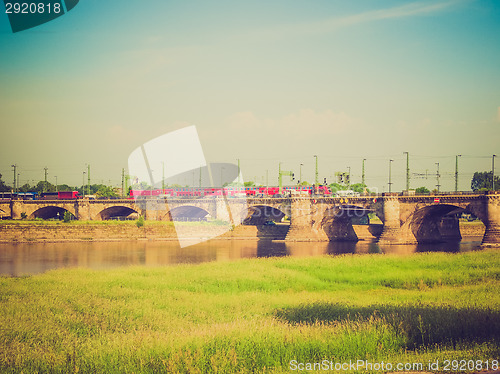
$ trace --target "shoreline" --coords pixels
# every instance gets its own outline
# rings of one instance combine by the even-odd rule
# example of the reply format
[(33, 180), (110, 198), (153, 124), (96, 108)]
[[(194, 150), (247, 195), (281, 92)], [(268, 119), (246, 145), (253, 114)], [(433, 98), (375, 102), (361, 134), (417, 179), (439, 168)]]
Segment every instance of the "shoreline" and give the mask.
[[(0, 244), (35, 243), (105, 242), (146, 241), (178, 241), (178, 236), (174, 225), (169, 222), (146, 222), (144, 226), (138, 228), (135, 222), (116, 222), (90, 221), (74, 223), (66, 223), (50, 221), (25, 221), (15, 222), (11, 221), (5, 222), (0, 221)], [(284, 241), (290, 225), (278, 224), (274, 226), (261, 226), (239, 225), (231, 230), (226, 225), (201, 223), (186, 223), (182, 225), (184, 237), (199, 239), (210, 237), (210, 240), (273, 240)], [(359, 240), (376, 240), (382, 231), (382, 224), (377, 223), (368, 225), (352, 225)], [(463, 238), (483, 236), (485, 228), (483, 224), (479, 222), (460, 222), (460, 231)]]

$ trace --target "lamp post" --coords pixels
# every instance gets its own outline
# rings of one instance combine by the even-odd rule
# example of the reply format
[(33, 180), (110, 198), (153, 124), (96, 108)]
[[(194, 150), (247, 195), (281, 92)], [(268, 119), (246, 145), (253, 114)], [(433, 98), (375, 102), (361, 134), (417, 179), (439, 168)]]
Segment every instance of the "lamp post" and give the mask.
[(299, 185), (302, 181), (302, 169), (303, 163), (300, 163), (299, 172), (299, 179), (298, 183)]
[(13, 167), (14, 177), (14, 182), (13, 184), (14, 192), (17, 192), (16, 176), (17, 176), (16, 170), (17, 168), (17, 164), (14, 164), (10, 166)]
[(351, 184), (350, 173), (351, 175), (351, 168), (350, 166), (346, 167), (348, 168), (348, 174), (347, 183), (348, 181), (347, 185), (350, 186)]
[(55, 186), (56, 188), (56, 192), (58, 192), (58, 185), (57, 176), (55, 176), (55, 180), (56, 184)]
[(391, 158), (389, 161), (389, 180), (388, 184), (389, 188), (389, 193), (391, 193), (392, 181), (391, 177), (392, 165), (393, 160)]

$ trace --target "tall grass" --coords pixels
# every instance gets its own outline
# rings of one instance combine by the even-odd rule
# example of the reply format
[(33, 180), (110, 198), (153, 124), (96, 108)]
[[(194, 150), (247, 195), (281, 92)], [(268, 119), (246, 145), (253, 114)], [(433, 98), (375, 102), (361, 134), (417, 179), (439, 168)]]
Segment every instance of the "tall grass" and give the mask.
[(17, 278), (0, 278), (0, 372), (25, 372), (232, 373), (289, 372), (290, 361), (303, 362), (361, 360), (426, 361), (430, 359), (498, 359), (500, 351), (500, 262), (498, 250), (459, 254), (428, 253), (404, 257), (374, 255), (306, 258), (255, 259), (232, 262), (155, 268), (135, 267), (98, 271), (79, 268), (51, 271), (37, 276)]

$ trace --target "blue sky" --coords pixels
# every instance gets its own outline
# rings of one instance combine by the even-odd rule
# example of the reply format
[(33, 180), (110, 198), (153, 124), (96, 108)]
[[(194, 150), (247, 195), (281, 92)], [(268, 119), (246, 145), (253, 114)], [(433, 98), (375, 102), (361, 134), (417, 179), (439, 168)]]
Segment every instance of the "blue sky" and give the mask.
[[(11, 164), (18, 163), (21, 183), (43, 179), (43, 167), (49, 167), (49, 179), (58, 176), (58, 181), (79, 185), (86, 163), (91, 163), (94, 181), (119, 185), (122, 166), (126, 167), (129, 153), (142, 143), (183, 126), (196, 125), (208, 162), (234, 162), (240, 158), (244, 179), (262, 181), (268, 169), (270, 182), (275, 184), (278, 162), (297, 173), (302, 162), (304, 180), (313, 181), (315, 153), (319, 156), (320, 176), (331, 181), (335, 172), (351, 169), (353, 181), (361, 180), (361, 159), (366, 158), (366, 184), (387, 191), (388, 159), (393, 159), (394, 190), (405, 187), (405, 151), (410, 152), (412, 173), (435, 173), (439, 161), (443, 189), (452, 189), (456, 153), (465, 155), (460, 160), (460, 189), (469, 189), (472, 172), (491, 169), (491, 155), (500, 153), (500, 3), (494, 1), (251, 1), (149, 1), (113, 0), (102, 1), (82, 0), (71, 12), (55, 20), (32, 29), (12, 34), (6, 14), (0, 15), (0, 120), (1, 131), (0, 172), (8, 183), (12, 183)], [(411, 187), (435, 187), (436, 178), (420, 179), (414, 176)]]

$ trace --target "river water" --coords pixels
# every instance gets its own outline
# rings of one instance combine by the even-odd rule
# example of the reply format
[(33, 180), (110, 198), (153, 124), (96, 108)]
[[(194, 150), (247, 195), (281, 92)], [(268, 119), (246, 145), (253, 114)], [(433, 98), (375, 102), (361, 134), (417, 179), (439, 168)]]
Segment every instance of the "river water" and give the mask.
[(41, 243), (0, 244), (0, 276), (19, 276), (41, 273), (54, 269), (68, 267), (83, 267), (103, 270), (117, 267), (134, 265), (157, 266), (166, 266), (187, 263), (199, 263), (213, 261), (233, 261), (244, 258), (254, 258), (292, 256), (303, 257), (310, 256), (352, 254), (368, 254), (373, 253), (406, 255), (419, 252), (434, 251), (441, 251), (454, 253), (479, 250), (482, 237), (469, 237), (457, 242), (411, 245), (379, 245), (371, 241), (363, 240), (356, 242), (292, 242), (253, 240), (214, 240), (181, 249), (176, 241), (89, 242)]

